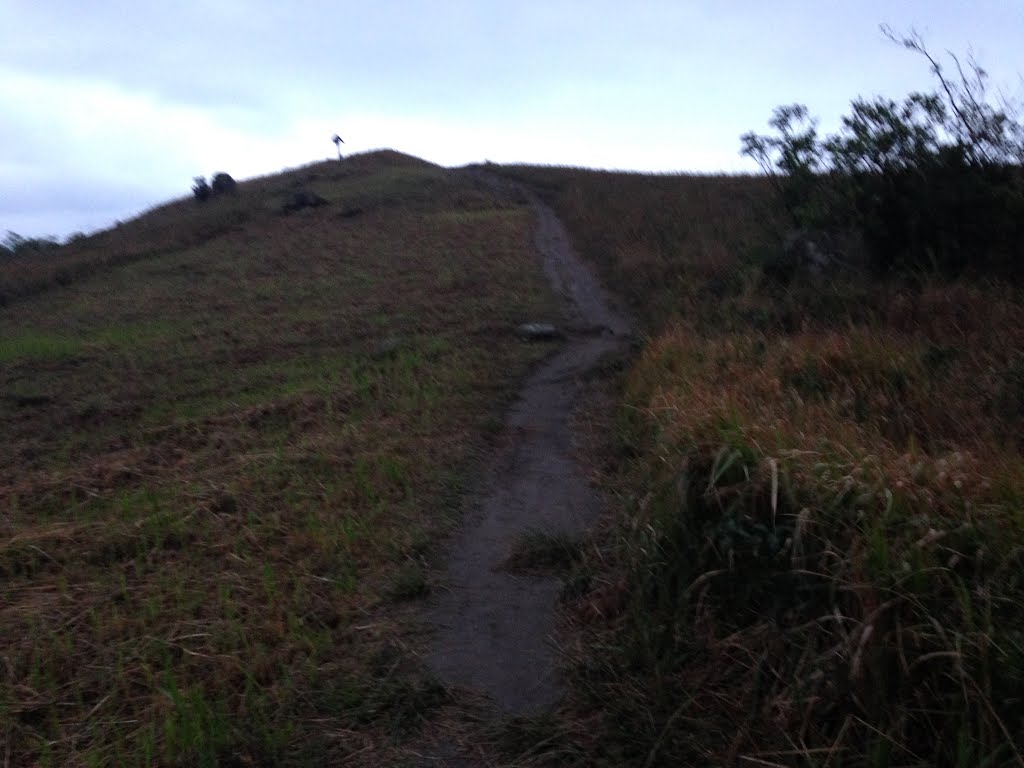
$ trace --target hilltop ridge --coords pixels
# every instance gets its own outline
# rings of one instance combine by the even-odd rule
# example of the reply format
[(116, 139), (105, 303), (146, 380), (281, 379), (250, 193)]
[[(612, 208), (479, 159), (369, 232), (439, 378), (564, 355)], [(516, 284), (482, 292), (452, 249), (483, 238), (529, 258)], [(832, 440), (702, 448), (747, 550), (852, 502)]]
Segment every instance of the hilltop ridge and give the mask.
[[(340, 161), (326, 160), (238, 182), (237, 193), (201, 204), (188, 195), (162, 203), (130, 219), (103, 230), (73, 239), (42, 258), (33, 253), (7, 259), (0, 277), (0, 306), (16, 299), (68, 283), (97, 270), (158, 254), (192, 246), (250, 225), (268, 226), (277, 219), (287, 195), (297, 189), (307, 189), (321, 195), (330, 202), (348, 206), (345, 210), (402, 201), (400, 170), (433, 174), (437, 183), (442, 178), (444, 169), (427, 161), (386, 148), (350, 156)], [(363, 181), (376, 176), (375, 188), (352, 194)]]

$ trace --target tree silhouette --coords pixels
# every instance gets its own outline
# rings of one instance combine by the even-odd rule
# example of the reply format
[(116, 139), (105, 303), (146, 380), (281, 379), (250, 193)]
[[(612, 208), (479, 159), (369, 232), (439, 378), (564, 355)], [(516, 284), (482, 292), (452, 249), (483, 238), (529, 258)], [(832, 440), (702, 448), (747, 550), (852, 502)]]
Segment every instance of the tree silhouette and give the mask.
[(335, 144), (337, 148), (338, 152), (338, 156), (339, 162), (342, 158), (341, 151), (341, 144), (345, 142), (340, 138), (340, 136), (336, 134), (332, 138), (332, 140)]

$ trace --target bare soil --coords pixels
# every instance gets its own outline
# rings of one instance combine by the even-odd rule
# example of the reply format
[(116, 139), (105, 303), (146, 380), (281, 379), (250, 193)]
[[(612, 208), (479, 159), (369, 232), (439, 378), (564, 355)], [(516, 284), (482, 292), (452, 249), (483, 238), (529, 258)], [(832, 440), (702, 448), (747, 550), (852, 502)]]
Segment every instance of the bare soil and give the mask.
[[(556, 535), (579, 536), (599, 513), (600, 502), (575, 456), (571, 414), (588, 393), (588, 378), (607, 357), (623, 353), (630, 344), (630, 323), (612, 305), (593, 273), (573, 250), (566, 231), (552, 210), (518, 187), (512, 191), (528, 198), (537, 218), (536, 247), (550, 283), (568, 301), (570, 321), (563, 343), (525, 381), (468, 505), (464, 526), (452, 541), (447, 561), (445, 589), (427, 612), (434, 631), (426, 661), (443, 683), (476, 698), (483, 695), (506, 715), (527, 715), (545, 711), (557, 703), (561, 690), (555, 655), (550, 639), (555, 628), (557, 600), (562, 586), (557, 577), (515, 575), (500, 566), (521, 536), (533, 530)], [(481, 182), (499, 186), (505, 183), (480, 174)]]

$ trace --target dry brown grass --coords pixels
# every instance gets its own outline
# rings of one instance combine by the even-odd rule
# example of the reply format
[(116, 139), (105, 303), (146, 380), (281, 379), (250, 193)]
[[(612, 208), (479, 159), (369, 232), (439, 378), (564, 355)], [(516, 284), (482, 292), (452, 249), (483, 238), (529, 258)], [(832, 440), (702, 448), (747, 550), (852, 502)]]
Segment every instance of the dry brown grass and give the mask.
[[(1024, 582), (1018, 577), (1024, 544), (1024, 304), (1019, 287), (995, 281), (947, 282), (926, 276), (881, 281), (847, 270), (780, 283), (764, 269), (778, 249), (782, 224), (762, 179), (657, 177), (518, 167), (509, 173), (537, 184), (565, 217), (578, 248), (595, 261), (608, 282), (630, 296), (651, 337), (625, 381), (617, 455), (603, 457), (605, 487), (622, 499), (622, 510), (589, 558), (592, 589), (581, 598), (579, 635), (566, 649), (577, 698), (562, 741), (583, 750), (591, 763), (644, 766), (690, 764), (837, 766), (1022, 764), (1024, 724), (1020, 717), (1024, 675)], [(589, 611), (610, 590), (629, 595), (626, 611)]]
[(554, 206), (569, 230), (576, 248), (597, 266), (608, 285), (628, 301), (647, 332), (654, 332), (683, 309), (685, 299), (698, 290), (722, 293), (736, 277), (742, 258), (764, 246), (766, 232), (781, 228), (781, 213), (773, 203), (771, 186), (764, 179), (747, 176), (658, 175), (631, 173), (604, 173), (565, 168), (512, 167), (502, 168), (502, 172), (531, 184)]

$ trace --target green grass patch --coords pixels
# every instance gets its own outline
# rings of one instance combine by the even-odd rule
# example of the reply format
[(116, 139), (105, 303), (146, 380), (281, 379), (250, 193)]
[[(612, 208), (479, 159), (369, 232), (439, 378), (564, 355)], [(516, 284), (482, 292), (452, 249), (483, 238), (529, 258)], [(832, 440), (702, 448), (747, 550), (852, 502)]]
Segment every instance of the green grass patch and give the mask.
[(8, 363), (24, 361), (37, 362), (65, 360), (80, 354), (83, 348), (82, 342), (77, 339), (46, 334), (24, 332), (5, 338), (0, 338), (0, 363)]
[(130, 325), (112, 326), (103, 329), (93, 335), (90, 342), (106, 346), (129, 349), (163, 346), (171, 338), (183, 335), (188, 332), (188, 328), (169, 319), (155, 322), (134, 323)]

